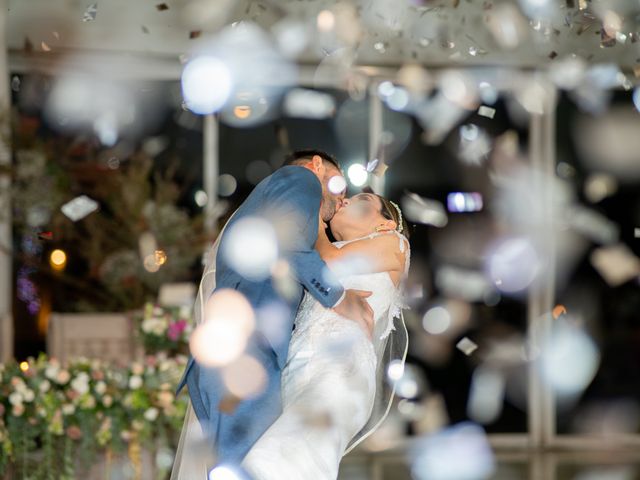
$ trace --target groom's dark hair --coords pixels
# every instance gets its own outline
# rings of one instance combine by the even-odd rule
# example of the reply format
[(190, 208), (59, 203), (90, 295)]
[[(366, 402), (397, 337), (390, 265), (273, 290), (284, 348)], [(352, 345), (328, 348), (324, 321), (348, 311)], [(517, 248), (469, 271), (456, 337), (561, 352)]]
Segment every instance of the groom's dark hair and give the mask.
[(341, 171), (340, 165), (336, 159), (336, 158), (324, 151), (315, 149), (304, 149), (295, 151), (289, 154), (285, 159), (284, 165), (300, 165), (305, 163), (309, 161), (316, 155), (320, 156), (323, 160), (323, 161), (331, 164)]

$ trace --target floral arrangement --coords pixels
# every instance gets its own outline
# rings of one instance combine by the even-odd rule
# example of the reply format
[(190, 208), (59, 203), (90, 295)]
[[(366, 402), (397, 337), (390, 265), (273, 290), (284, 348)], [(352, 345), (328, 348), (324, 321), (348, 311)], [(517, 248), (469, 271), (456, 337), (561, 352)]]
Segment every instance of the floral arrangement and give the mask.
[(0, 364), (0, 478), (11, 468), (12, 478), (47, 479), (75, 479), (75, 470), (88, 468), (99, 453), (108, 455), (128, 453), (135, 472), (140, 470), (140, 445), (162, 452), (170, 460), (157, 461), (158, 469), (170, 469), (172, 456), (165, 453), (175, 446), (186, 410), (187, 398), (184, 394), (176, 398), (173, 392), (188, 359), (184, 356), (170, 357), (161, 354), (145, 356), (144, 362), (134, 363), (126, 367), (115, 367), (97, 360), (80, 359), (66, 365), (42, 355), (36, 359), (30, 358), (27, 362)]
[(147, 301), (141, 314), (137, 318), (139, 342), (144, 346), (145, 352), (152, 354), (163, 352), (171, 355), (188, 353), (188, 340), (193, 328), (192, 308), (187, 306), (175, 307), (163, 307)]

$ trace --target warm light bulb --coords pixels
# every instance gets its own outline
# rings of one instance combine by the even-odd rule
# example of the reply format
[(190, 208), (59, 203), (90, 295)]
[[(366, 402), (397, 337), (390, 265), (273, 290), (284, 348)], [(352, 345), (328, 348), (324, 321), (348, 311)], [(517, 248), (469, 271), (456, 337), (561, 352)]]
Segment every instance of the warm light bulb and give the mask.
[(67, 260), (67, 255), (63, 250), (57, 249), (52, 251), (50, 255), (50, 265), (56, 270), (61, 270), (65, 268)]
[(234, 114), (237, 118), (241, 119), (245, 119), (249, 117), (251, 114), (251, 107), (247, 105), (241, 105), (234, 107)]

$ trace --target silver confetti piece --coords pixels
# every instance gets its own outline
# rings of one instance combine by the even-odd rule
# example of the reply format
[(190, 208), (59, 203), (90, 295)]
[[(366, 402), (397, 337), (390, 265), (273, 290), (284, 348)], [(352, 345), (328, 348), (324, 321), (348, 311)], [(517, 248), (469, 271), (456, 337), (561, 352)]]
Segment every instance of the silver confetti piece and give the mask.
[(495, 114), (495, 109), (492, 108), (487, 106), (481, 105), (478, 111), (478, 115), (488, 118), (493, 119)]
[(94, 3), (87, 7), (87, 8), (84, 13), (82, 21), (87, 22), (94, 21), (96, 17), (97, 13), (97, 3)]
[(467, 337), (465, 337), (459, 341), (456, 345), (457, 348), (468, 356), (472, 354), (478, 347), (477, 344), (476, 344)]
[(62, 213), (74, 222), (75, 222), (85, 217), (98, 209), (98, 203), (85, 195), (82, 195), (63, 205), (61, 208)]

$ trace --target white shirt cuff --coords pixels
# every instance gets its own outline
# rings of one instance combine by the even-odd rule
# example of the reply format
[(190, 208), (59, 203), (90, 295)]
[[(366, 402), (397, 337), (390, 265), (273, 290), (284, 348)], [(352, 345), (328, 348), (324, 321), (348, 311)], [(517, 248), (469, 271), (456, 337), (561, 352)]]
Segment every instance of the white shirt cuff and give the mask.
[(333, 308), (337, 307), (343, 300), (345, 298), (346, 294), (346, 289), (345, 289), (342, 294), (341, 296), (338, 300), (332, 307)]

